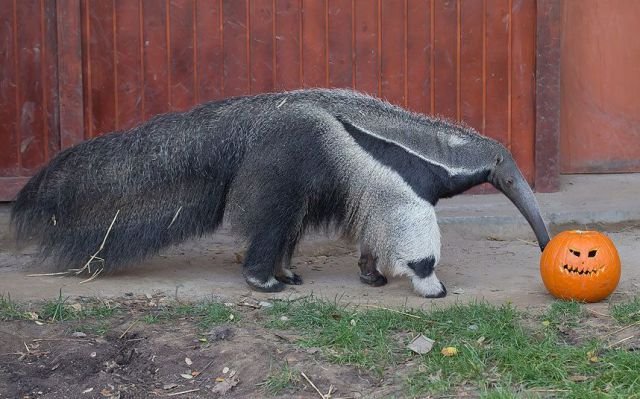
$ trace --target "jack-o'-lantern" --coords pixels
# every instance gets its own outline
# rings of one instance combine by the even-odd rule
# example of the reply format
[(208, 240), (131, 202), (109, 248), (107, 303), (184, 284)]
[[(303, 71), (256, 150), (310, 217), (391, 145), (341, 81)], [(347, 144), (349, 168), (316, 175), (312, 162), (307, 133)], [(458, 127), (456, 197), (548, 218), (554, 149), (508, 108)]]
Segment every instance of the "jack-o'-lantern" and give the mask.
[(587, 302), (597, 302), (605, 298), (614, 291), (620, 279), (621, 267), (619, 255), (612, 241), (605, 235), (599, 232), (574, 230), (562, 232), (554, 237), (546, 246), (541, 257), (540, 266), (541, 274), (544, 284), (551, 294), (562, 299), (570, 299)]

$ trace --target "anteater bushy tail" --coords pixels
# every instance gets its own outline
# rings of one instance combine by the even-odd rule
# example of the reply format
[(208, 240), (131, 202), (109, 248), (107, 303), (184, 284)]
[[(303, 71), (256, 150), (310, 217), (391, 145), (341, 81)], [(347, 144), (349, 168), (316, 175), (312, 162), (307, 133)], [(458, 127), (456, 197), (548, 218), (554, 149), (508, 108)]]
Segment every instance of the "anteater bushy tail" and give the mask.
[(162, 115), (126, 132), (109, 134), (92, 139), (62, 152), (32, 178), (19, 193), (12, 209), (12, 222), (19, 240), (35, 240), (42, 249), (44, 256), (53, 258), (58, 268), (63, 270), (82, 267), (99, 248), (106, 236), (105, 246), (97, 255), (104, 270), (110, 270), (154, 254), (164, 247), (214, 230), (221, 223), (225, 206), (225, 199), (240, 149), (234, 147), (231, 136), (226, 137), (223, 145), (215, 145), (222, 141), (214, 128), (215, 112), (214, 105), (186, 112)]

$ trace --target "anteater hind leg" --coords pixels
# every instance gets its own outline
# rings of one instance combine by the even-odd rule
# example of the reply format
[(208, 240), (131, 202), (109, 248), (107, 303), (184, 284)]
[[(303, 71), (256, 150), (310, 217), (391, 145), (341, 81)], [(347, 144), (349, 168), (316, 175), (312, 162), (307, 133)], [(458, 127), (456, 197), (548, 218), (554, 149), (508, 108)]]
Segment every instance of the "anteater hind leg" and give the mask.
[(358, 263), (360, 270), (360, 281), (366, 284), (376, 287), (387, 284), (387, 279), (377, 269), (377, 259), (369, 249), (365, 246), (361, 244), (361, 254)]
[(279, 204), (272, 206), (267, 206), (268, 202), (264, 202), (255, 219), (255, 229), (251, 237), (244, 265), (244, 275), (247, 282), (251, 287), (259, 291), (270, 292), (276, 292), (281, 291), (285, 288), (285, 284), (298, 284), (302, 282), (301, 278), (283, 267), (282, 262), (289, 257), (292, 251), (291, 244), (291, 237), (298, 237), (300, 226), (300, 212), (292, 211), (297, 208), (293, 202), (285, 203), (281, 200)]
[(295, 248), (298, 242), (297, 236), (295, 239), (290, 239), (283, 260), (276, 265), (275, 278), (279, 281), (285, 284), (294, 285), (301, 285), (303, 282), (302, 278), (297, 274), (290, 270), (291, 262)]

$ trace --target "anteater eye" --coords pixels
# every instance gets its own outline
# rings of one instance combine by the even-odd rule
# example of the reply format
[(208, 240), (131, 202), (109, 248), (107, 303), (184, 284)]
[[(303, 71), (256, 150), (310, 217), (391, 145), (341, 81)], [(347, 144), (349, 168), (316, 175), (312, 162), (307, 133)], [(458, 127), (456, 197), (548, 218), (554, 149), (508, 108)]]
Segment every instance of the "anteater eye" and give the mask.
[(589, 250), (588, 257), (591, 258), (592, 258), (596, 256), (597, 252), (597, 250), (591, 250), (590, 252)]
[(580, 257), (580, 252), (572, 249), (568, 250), (574, 255), (577, 257)]

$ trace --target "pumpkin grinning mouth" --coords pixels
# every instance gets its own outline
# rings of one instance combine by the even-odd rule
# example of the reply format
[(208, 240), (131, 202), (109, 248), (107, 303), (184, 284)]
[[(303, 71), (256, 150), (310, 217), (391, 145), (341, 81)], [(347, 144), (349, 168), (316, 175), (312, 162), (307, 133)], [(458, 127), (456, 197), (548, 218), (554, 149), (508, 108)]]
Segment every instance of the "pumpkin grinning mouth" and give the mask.
[(601, 269), (601, 268), (594, 269), (590, 270), (581, 270), (576, 268), (572, 268), (570, 265), (566, 264), (564, 266), (563, 264), (563, 269), (567, 272), (572, 273), (570, 274), (587, 275), (594, 275), (598, 273)]

